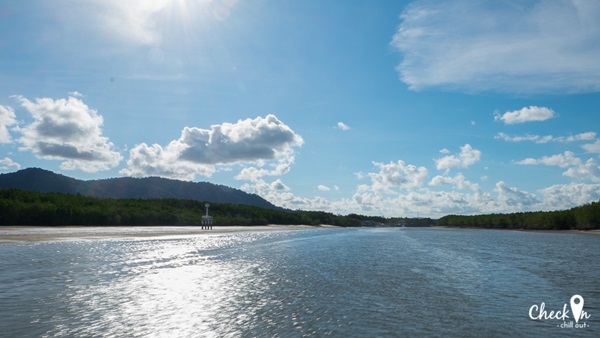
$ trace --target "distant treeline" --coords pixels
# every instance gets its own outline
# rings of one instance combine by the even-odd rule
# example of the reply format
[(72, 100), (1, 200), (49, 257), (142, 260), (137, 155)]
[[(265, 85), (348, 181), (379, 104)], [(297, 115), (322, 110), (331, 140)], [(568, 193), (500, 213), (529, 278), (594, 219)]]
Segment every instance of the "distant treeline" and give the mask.
[[(179, 199), (120, 199), (100, 198), (54, 193), (44, 193), (11, 189), (0, 189), (0, 225), (192, 225), (200, 225), (202, 216), (205, 212), (205, 202)], [(210, 210), (215, 225), (263, 225), (272, 224), (295, 225), (314, 225), (325, 224), (343, 226), (361, 226), (361, 221), (352, 217), (335, 215), (331, 213), (315, 211), (289, 211), (275, 210), (243, 205), (211, 203)]]
[(527, 212), (504, 214), (494, 214), (467, 216), (451, 215), (445, 216), (437, 220), (437, 225), (455, 227), (495, 228), (502, 229), (563, 230), (575, 229), (580, 230), (600, 229), (600, 201), (573, 208), (568, 210), (544, 212), (540, 211), (536, 212)]
[(376, 226), (399, 227), (430, 227), (436, 225), (435, 220), (428, 218), (388, 218), (377, 216), (369, 216), (354, 214), (349, 214), (348, 217), (355, 219), (360, 220), (363, 226)]

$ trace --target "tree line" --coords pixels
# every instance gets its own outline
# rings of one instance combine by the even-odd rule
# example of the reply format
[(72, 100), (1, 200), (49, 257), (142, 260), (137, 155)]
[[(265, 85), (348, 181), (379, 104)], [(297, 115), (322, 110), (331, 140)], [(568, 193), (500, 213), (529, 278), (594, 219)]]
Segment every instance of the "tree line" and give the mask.
[[(14, 189), (0, 189), (0, 225), (163, 225), (201, 225), (201, 218), (205, 212), (205, 202), (194, 200), (170, 199), (123, 199), (101, 198), (55, 193), (44, 193)], [(251, 206), (220, 203), (211, 203), (210, 210), (215, 225), (264, 225), (271, 224), (294, 225), (314, 225), (325, 224), (343, 226), (361, 226), (361, 221), (351, 217), (318, 211), (295, 211), (275, 210)]]
[(583, 230), (600, 229), (600, 201), (587, 204), (567, 210), (557, 211), (550, 211), (524, 212), (504, 214), (493, 214), (466, 216), (458, 215), (449, 215), (438, 219), (436, 223), (441, 226), (460, 227), (492, 228), (497, 229), (520, 229), (543, 230)]
[[(0, 225), (135, 225), (200, 225), (205, 210), (204, 201), (177, 199), (126, 199), (100, 198), (57, 193), (44, 193), (14, 189), (0, 189)], [(448, 215), (436, 220), (428, 218), (390, 218), (352, 214), (344, 216), (322, 211), (300, 211), (276, 210), (245, 205), (218, 203), (211, 203), (210, 210), (215, 225), (264, 225), (271, 224), (294, 225), (314, 225), (325, 224), (341, 226), (395, 226), (418, 227), (439, 226), (508, 229), (564, 230), (573, 229), (583, 230), (600, 229), (600, 200), (567, 210), (555, 211), (520, 212), (507, 214), (465, 215)]]

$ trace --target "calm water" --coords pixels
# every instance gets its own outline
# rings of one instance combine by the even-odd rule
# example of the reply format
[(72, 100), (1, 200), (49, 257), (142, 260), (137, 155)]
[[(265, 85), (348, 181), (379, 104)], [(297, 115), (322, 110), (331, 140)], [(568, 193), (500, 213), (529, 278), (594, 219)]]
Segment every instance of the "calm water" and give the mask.
[[(295, 231), (251, 232), (181, 238), (124, 240), (120, 239), (0, 244), (0, 337), (86, 336), (153, 337), (298, 337), (302, 336), (363, 337), (430, 336), (600, 336), (600, 236), (502, 231), (391, 228), (387, 229), (322, 229)], [(529, 308), (544, 301), (547, 312), (561, 310), (576, 293), (583, 296), (586, 328), (559, 328), (565, 321), (556, 319), (534, 320), (529, 318)]]

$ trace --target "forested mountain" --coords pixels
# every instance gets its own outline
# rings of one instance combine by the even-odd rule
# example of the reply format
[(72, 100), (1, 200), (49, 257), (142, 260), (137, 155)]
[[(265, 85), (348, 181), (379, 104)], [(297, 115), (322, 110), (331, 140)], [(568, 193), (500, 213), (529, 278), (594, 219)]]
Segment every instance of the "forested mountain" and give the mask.
[[(127, 198), (121, 199), (89, 197), (85, 196), (55, 193), (45, 193), (13, 189), (0, 189), (0, 225), (39, 225), (48, 226), (59, 225), (63, 226), (74, 225), (114, 226), (125, 225), (200, 225), (202, 216), (205, 211), (203, 201), (175, 199), (137, 199)], [(214, 218), (215, 225), (257, 225), (278, 224), (293, 225), (297, 224), (314, 225), (325, 224), (347, 226), (361, 226), (361, 221), (351, 217), (335, 215), (330, 213), (317, 211), (294, 211), (260, 208), (255, 206), (214, 203), (210, 205), (210, 213)]]
[(175, 180), (156, 177), (138, 178), (127, 177), (85, 181), (76, 179), (49, 171), (37, 168), (29, 168), (12, 173), (0, 174), (0, 190), (9, 188), (41, 192), (52, 192), (75, 195), (104, 198), (122, 198), (155, 199), (161, 198), (194, 200), (221, 203), (247, 205), (270, 209), (280, 209), (258, 195), (247, 193), (237, 189), (205, 182), (192, 182)]

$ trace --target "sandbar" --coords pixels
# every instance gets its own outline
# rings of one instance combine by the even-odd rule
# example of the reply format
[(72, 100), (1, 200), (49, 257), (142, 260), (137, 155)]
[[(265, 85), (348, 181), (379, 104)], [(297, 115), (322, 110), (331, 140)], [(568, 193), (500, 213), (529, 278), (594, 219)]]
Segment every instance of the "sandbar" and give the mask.
[(304, 225), (266, 225), (264, 226), (213, 226), (211, 230), (203, 229), (199, 226), (0, 226), (0, 243), (67, 240), (121, 238), (160, 237), (177, 237), (222, 234), (238, 232), (267, 231), (299, 230), (323, 228), (336, 228), (335, 226), (325, 225), (316, 226)]

